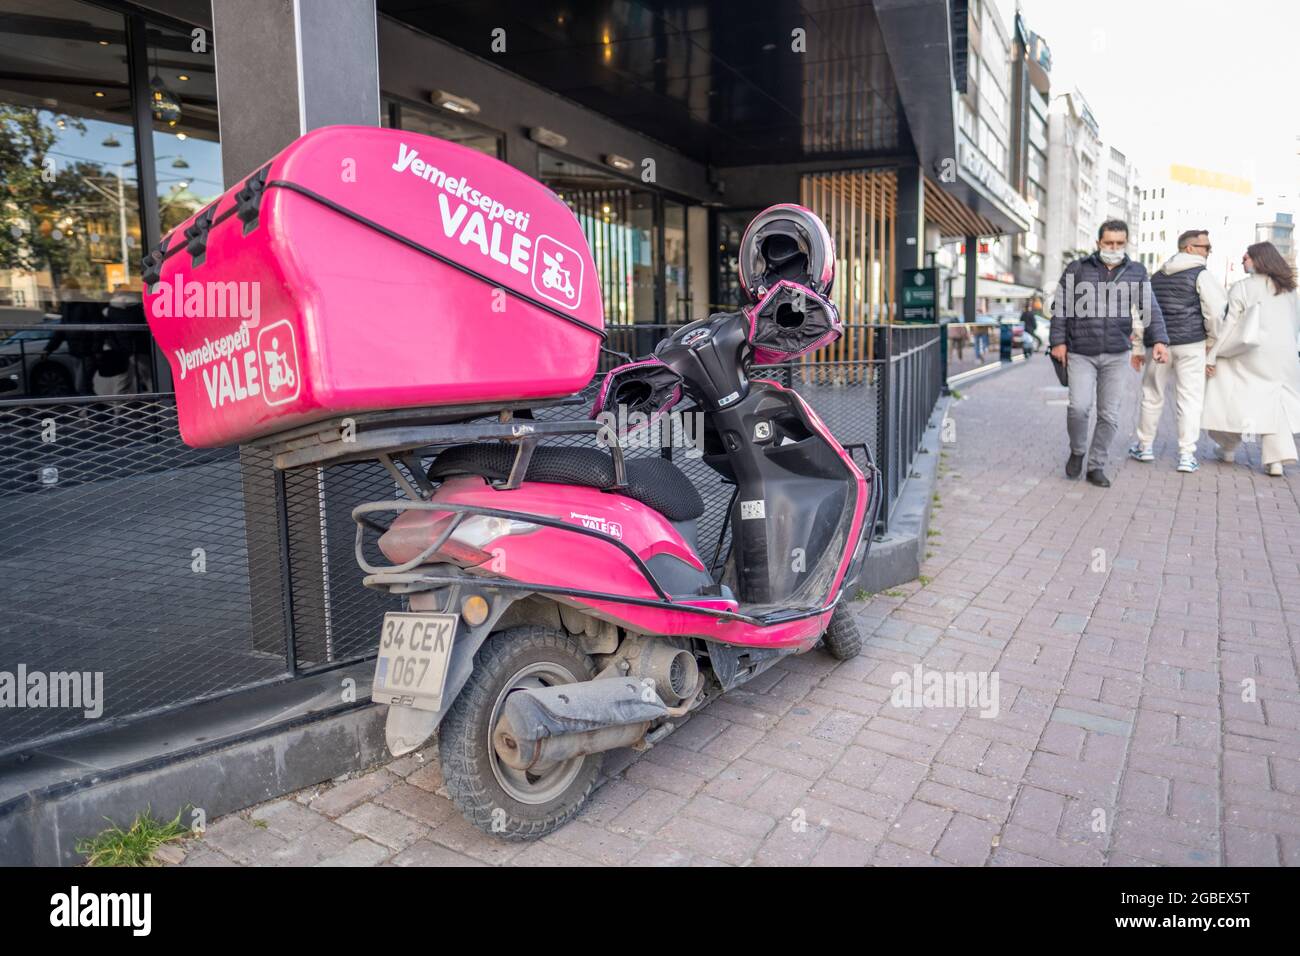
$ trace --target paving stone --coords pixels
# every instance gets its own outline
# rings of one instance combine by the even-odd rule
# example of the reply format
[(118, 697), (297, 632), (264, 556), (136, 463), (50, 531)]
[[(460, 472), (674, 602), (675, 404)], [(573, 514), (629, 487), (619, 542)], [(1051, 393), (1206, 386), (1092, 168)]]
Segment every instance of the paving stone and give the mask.
[(365, 867), (376, 866), (393, 856), (392, 849), (364, 838), (354, 840), (340, 852), (325, 858), (314, 865), (318, 867), (336, 866), (355, 867)]
[(629, 862), (627, 866), (656, 867), (681, 867), (690, 865), (692, 856), (669, 844), (657, 841), (651, 841), (641, 847)]
[(367, 803), (357, 807), (337, 819), (338, 824), (395, 851), (405, 848), (428, 834), (430, 827), (395, 810), (373, 803)]
[(427, 827), (435, 827), (457, 812), (450, 800), (413, 785), (404, 780), (396, 783), (373, 798), (375, 804), (398, 812)]
[(762, 841), (758, 837), (742, 835), (710, 823), (683, 816), (677, 816), (656, 834), (657, 838), (688, 852), (698, 852), (717, 860), (737, 866), (750, 862)]
[(399, 866), (430, 867), (484, 866), (482, 862), (427, 839), (423, 839), (413, 844), (392, 858), (393, 865)]
[(289, 866), (312, 866), (341, 852), (356, 839), (356, 834), (333, 822), (323, 821), (320, 825), (279, 847), (263, 858), (255, 861), (254, 865)]
[(578, 819), (544, 837), (543, 842), (600, 864), (609, 865), (621, 865), (627, 862), (634, 856), (640, 845), (637, 841), (595, 826)]
[(925, 852), (930, 852), (939, 840), (953, 816), (951, 811), (920, 801), (911, 801), (904, 808), (892, 825), (889, 834), (889, 841)]
[(311, 809), (330, 817), (337, 817), (390, 786), (400, 778), (384, 769), (380, 769), (370, 773), (338, 783), (319, 793), (309, 804)]

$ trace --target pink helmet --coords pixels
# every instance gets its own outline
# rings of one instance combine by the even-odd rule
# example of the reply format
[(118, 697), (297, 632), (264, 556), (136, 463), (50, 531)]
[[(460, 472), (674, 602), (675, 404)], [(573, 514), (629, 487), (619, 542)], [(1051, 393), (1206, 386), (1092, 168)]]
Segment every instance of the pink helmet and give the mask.
[(796, 204), (786, 203), (772, 206), (758, 214), (749, 224), (741, 240), (739, 254), (739, 279), (750, 301), (755, 302), (782, 280), (805, 286), (822, 297), (829, 296), (834, 281), (835, 258), (833, 242), (823, 222), (811, 210)]

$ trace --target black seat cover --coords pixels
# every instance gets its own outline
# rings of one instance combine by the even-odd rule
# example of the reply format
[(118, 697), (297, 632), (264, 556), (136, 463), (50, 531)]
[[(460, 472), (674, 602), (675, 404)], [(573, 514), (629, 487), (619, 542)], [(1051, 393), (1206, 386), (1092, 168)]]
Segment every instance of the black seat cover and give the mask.
[[(622, 493), (658, 511), (671, 521), (688, 521), (700, 517), (705, 510), (702, 498), (685, 474), (668, 460), (660, 457), (626, 458), (627, 487)], [(599, 449), (540, 446), (535, 448), (525, 478), (530, 481), (572, 484), (604, 489), (612, 488), (615, 480), (614, 464), (611, 455)], [(516, 453), (515, 447), (502, 443), (480, 443), (451, 446), (440, 452), (427, 472), (430, 479), (438, 480), (459, 475), (476, 475), (495, 480), (508, 479)]]

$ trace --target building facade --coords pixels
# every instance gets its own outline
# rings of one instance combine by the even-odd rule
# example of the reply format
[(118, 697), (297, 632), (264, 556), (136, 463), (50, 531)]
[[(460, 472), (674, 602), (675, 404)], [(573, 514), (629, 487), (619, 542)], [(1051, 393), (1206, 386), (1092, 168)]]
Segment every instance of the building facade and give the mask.
[(1247, 246), (1254, 241), (1257, 217), (1253, 186), (1249, 181), (1234, 175), (1173, 163), (1161, 176), (1150, 178), (1141, 189), (1141, 210), (1138, 225), (1142, 246), (1142, 261), (1150, 268), (1156, 267), (1176, 252), (1177, 237), (1188, 229), (1204, 229), (1209, 231), (1213, 248), (1206, 268), (1227, 286), (1245, 275), (1240, 260)]
[(1138, 172), (1122, 151), (1111, 145), (1103, 144), (1097, 170), (1096, 194), (1100, 205), (1099, 211), (1101, 220), (1118, 219), (1130, 225), (1129, 254), (1136, 259), (1141, 256), (1141, 232), (1137, 225), (1140, 221), (1141, 201), (1141, 189)]
[(1077, 90), (1053, 96), (1049, 117), (1048, 202), (1047, 233), (1044, 266), (1047, 286), (1054, 286), (1066, 264), (1082, 255), (1090, 254), (1096, 248), (1096, 229), (1104, 217), (1104, 206), (1098, 195), (1098, 177), (1103, 155), (1099, 125), (1081, 92)]
[(1019, 125), (1015, 110), (1024, 102), (1017, 93), (1012, 40), (994, 0), (973, 0), (966, 11), (964, 30), (969, 42), (963, 81), (958, 81), (958, 170), (968, 173), (1004, 203), (1013, 220), (1011, 229), (984, 221), (958, 233), (942, 232), (934, 261), (939, 272), (941, 306), (951, 316), (974, 322), (979, 314), (1018, 312), (1036, 290), (1018, 281), (1015, 271), (1018, 238), (1035, 227), (1034, 197), (1016, 180)]
[(1292, 269), (1296, 268), (1297, 261), (1294, 229), (1294, 213), (1277, 211), (1268, 221), (1256, 223), (1255, 234), (1255, 242), (1271, 242), (1277, 247)]
[(1049, 131), (1051, 52), (1044, 38), (1030, 31), (1017, 11), (1012, 48), (1011, 158), (1010, 175), (1012, 183), (1031, 205), (1031, 228), (1013, 238), (1012, 271), (1018, 283), (1043, 291), (1047, 232), (1049, 169)]

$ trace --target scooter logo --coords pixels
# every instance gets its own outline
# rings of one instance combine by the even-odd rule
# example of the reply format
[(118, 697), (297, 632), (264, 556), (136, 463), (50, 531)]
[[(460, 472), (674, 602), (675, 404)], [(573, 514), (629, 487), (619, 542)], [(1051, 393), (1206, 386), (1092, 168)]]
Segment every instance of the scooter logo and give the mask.
[(580, 304), (584, 266), (582, 257), (577, 251), (544, 233), (536, 238), (531, 278), (534, 291), (540, 296), (567, 309), (576, 309)]
[(608, 520), (602, 516), (590, 515), (572, 511), (570, 517), (579, 521), (583, 527), (592, 530), (617, 538), (622, 538), (622, 529), (620, 523)]
[(286, 319), (259, 330), (256, 349), (263, 385), (261, 393), (268, 405), (275, 406), (292, 401), (298, 397), (300, 389), (300, 380), (294, 331), (291, 325)]

